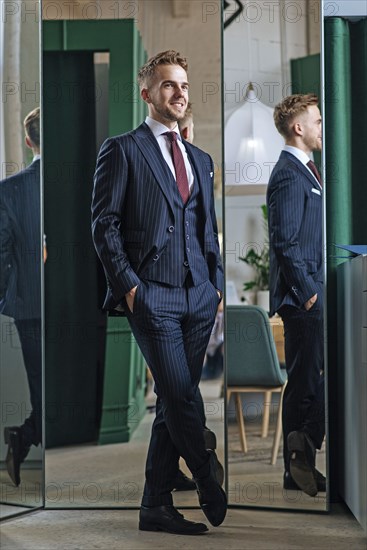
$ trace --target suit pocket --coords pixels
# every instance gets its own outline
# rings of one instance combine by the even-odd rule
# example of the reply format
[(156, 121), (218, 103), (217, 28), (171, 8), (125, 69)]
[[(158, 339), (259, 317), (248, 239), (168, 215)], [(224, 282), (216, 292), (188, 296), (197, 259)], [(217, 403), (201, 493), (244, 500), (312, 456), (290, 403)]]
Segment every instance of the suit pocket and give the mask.
[(143, 247), (145, 239), (145, 230), (135, 230), (129, 229), (124, 231), (122, 235), (124, 240), (124, 247), (129, 258), (130, 262), (138, 262), (140, 258), (140, 252)]
[(133, 309), (131, 313), (135, 316), (139, 309), (138, 305), (141, 291), (142, 283), (140, 282), (137, 287), (136, 290), (134, 298), (133, 306), (132, 310)]

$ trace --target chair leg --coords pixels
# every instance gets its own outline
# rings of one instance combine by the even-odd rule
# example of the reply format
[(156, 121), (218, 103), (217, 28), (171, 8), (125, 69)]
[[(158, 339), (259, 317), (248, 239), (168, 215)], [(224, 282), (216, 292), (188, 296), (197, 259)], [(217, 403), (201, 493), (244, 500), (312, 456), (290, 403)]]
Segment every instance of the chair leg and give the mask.
[(236, 414), (239, 427), (240, 440), (243, 453), (247, 453), (247, 445), (244, 420), (242, 408), (241, 396), (242, 395), (238, 392), (235, 393), (236, 410)]
[(274, 436), (272, 452), (271, 461), (271, 465), (275, 465), (277, 460), (282, 432), (282, 406), (283, 396), (285, 388), (285, 385), (284, 385), (281, 392), (279, 403), (277, 419), (276, 428)]
[(263, 416), (262, 423), (262, 430), (261, 437), (265, 439), (268, 435), (269, 426), (270, 410), (271, 404), (272, 394), (271, 390), (264, 392)]

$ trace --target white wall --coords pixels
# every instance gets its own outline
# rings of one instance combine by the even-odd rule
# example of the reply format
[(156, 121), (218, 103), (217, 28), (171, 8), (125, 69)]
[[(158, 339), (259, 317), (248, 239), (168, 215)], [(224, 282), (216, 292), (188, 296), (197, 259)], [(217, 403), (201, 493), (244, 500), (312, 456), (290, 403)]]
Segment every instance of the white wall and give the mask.
[[(224, 105), (226, 112), (241, 104), (249, 82), (253, 82), (257, 98), (272, 109), (284, 97), (292, 92), (290, 78), (290, 60), (308, 55), (311, 48), (310, 35), (313, 41), (312, 51), (317, 51), (319, 24), (318, 2), (311, 2), (304, 0), (294, 2), (284, 1), (270, 1), (242, 2), (245, 9), (224, 31)], [(226, 271), (228, 279), (234, 280), (239, 296), (243, 295), (243, 281), (252, 279), (251, 269), (238, 259), (238, 255), (242, 255), (249, 243), (256, 243), (261, 247), (265, 241), (260, 206), (266, 202), (265, 191), (261, 194), (230, 197), (226, 196)], [(230, 6), (225, 12), (225, 21), (234, 13), (236, 6), (235, 1), (229, 0)]]

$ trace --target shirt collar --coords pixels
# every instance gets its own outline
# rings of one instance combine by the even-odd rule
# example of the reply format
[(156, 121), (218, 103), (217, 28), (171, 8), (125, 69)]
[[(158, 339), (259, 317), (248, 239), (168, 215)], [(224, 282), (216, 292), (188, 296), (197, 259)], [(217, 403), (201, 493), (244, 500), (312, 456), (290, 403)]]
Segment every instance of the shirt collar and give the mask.
[(285, 145), (283, 150), (294, 155), (302, 164), (307, 165), (307, 163), (311, 160), (310, 158), (305, 152), (298, 148), (293, 146), (287, 145)]
[(145, 120), (145, 122), (148, 126), (156, 138), (165, 133), (169, 131), (173, 131), (177, 133), (179, 139), (181, 140), (181, 136), (179, 132), (178, 124), (176, 124), (175, 128), (171, 129), (167, 127), (161, 123), (148, 116), (147, 116)]
[(37, 155), (34, 155), (32, 163), (33, 162), (41, 159), (41, 155), (40, 154), (35, 154)]

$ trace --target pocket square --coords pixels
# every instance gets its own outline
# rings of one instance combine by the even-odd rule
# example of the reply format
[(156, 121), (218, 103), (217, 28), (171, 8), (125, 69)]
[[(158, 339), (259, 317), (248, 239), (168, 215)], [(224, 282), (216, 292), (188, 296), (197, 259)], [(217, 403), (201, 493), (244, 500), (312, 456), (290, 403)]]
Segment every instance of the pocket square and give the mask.
[(213, 172), (210, 172), (210, 177), (213, 177)]
[(319, 195), (321, 195), (321, 191), (315, 188), (312, 188), (311, 191), (316, 194)]

